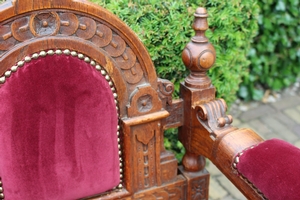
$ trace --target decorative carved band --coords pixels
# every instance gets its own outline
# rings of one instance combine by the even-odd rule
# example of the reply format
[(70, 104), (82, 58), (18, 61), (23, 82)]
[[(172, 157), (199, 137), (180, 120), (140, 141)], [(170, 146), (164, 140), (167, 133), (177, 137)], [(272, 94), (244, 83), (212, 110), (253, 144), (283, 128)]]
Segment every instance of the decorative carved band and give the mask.
[(155, 149), (154, 151), (155, 141), (154, 137), (155, 135), (155, 129), (154, 131), (150, 131), (147, 135), (144, 131), (144, 133), (140, 133), (136, 135), (137, 143), (137, 148), (138, 166), (138, 174), (140, 182), (138, 183), (139, 185), (139, 189), (143, 189), (148, 188), (154, 185), (155, 185), (155, 180), (152, 175), (154, 174), (155, 169), (154, 165), (155, 161), (154, 159), (155, 155), (154, 156)]
[(70, 13), (66, 11), (60, 11), (55, 10), (48, 12), (43, 11), (41, 12), (33, 12), (27, 16), (23, 16), (12, 21), (1, 24), (0, 29), (0, 57), (5, 54), (5, 52), (17, 44), (31, 39), (49, 36), (55, 36), (59, 37), (64, 36), (69, 36), (89, 41), (94, 45), (101, 49), (110, 55), (115, 62), (117, 63), (124, 75), (123, 76), (128, 84), (134, 85), (139, 83), (144, 78), (144, 73), (138, 60), (136, 55), (123, 39), (123, 38), (106, 25), (90, 17), (77, 14)]
[(2, 178), (0, 176), (0, 199), (4, 199), (5, 195), (4, 197), (4, 191), (2, 182)]

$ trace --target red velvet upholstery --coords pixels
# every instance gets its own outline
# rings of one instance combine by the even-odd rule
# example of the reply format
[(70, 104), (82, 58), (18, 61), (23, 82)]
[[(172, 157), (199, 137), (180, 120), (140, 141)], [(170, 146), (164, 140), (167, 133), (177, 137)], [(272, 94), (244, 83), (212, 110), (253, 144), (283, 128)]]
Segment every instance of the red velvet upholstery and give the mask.
[(0, 173), (3, 184), (5, 199), (12, 200), (73, 199), (101, 193), (118, 185), (120, 176), (117, 135), (118, 118), (113, 95), (110, 86), (102, 75), (90, 65), (76, 57), (61, 55), (48, 56), (33, 60), (14, 72), (0, 88)]
[(239, 161), (237, 165), (238, 171), (263, 193), (265, 197), (271, 200), (295, 200), (300, 198), (300, 150), (292, 145), (284, 141), (277, 139), (273, 139), (264, 142), (260, 144), (252, 149), (245, 150), (245, 152), (239, 157)]

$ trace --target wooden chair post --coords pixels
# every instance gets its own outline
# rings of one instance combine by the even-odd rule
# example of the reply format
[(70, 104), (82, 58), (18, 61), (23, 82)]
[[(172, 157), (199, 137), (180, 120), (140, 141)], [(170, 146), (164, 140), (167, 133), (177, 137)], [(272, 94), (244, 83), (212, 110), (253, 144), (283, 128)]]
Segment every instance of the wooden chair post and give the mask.
[[(195, 18), (193, 25), (193, 29), (195, 30), (195, 35), (187, 45), (183, 51), (182, 56), (183, 61), (186, 67), (190, 70), (190, 74), (181, 85), (181, 96), (184, 100), (184, 124), (179, 130), (179, 139), (185, 147), (186, 151), (182, 161), (184, 167), (179, 169), (188, 178), (188, 198), (191, 199), (208, 199), (208, 195), (209, 173), (204, 169), (205, 165), (205, 158), (196, 152), (194, 152), (190, 145), (190, 141), (193, 135), (193, 129), (201, 129), (197, 120), (192, 116), (196, 116), (196, 111), (194, 108), (198, 105), (215, 99), (215, 89), (206, 73), (209, 68), (211, 68), (215, 61), (215, 49), (208, 41), (205, 35), (205, 32), (208, 28), (207, 18), (208, 16), (205, 8), (198, 8), (194, 14)], [(197, 188), (201, 186), (203, 192), (202, 196), (193, 195), (197, 193), (191, 189), (196, 187), (190, 186), (195, 183), (198, 183)], [(202, 173), (201, 176), (194, 177), (193, 173)]]
[[(213, 66), (216, 57), (214, 48), (205, 36), (205, 32), (208, 28), (206, 8), (198, 8), (194, 14), (195, 18), (193, 25), (196, 34), (187, 45), (183, 52), (182, 57), (185, 66), (190, 70), (190, 74), (181, 85), (181, 94), (184, 101), (184, 122), (179, 131), (179, 139), (186, 149), (186, 153), (182, 160), (183, 168), (180, 169), (184, 175), (203, 171), (208, 178), (208, 173), (203, 170), (205, 163), (203, 156), (209, 159), (242, 191), (244, 195), (250, 199), (260, 198), (258, 194), (254, 192), (253, 188), (239, 177), (232, 163), (236, 155), (244, 149), (263, 141), (263, 139), (250, 129), (241, 129), (231, 126), (233, 120), (231, 116), (226, 114), (227, 107), (226, 102), (222, 99), (215, 99), (215, 89), (207, 75), (207, 70)], [(193, 193), (190, 188), (188, 192)], [(190, 181), (188, 184), (192, 184)]]

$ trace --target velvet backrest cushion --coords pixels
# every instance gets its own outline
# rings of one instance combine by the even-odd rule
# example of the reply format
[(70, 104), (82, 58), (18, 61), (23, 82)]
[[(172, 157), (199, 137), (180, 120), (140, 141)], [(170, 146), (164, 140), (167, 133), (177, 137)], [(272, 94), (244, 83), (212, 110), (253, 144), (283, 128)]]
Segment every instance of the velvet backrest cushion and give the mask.
[(118, 185), (120, 181), (120, 175), (117, 133), (118, 119), (115, 101), (110, 86), (103, 76), (91, 65), (78, 58), (61, 54), (63, 55), (49, 55), (32, 60), (12, 74), (0, 88), (0, 174), (3, 184), (5, 199), (11, 200), (58, 199), (62, 200), (69, 199), (76, 199), (101, 193)]
[(287, 142), (277, 139), (270, 139), (252, 148), (246, 149), (240, 157), (239, 155), (239, 161), (237, 165), (238, 172), (255, 186), (262, 193), (265, 198), (272, 200), (293, 200), (300, 199), (300, 150)]

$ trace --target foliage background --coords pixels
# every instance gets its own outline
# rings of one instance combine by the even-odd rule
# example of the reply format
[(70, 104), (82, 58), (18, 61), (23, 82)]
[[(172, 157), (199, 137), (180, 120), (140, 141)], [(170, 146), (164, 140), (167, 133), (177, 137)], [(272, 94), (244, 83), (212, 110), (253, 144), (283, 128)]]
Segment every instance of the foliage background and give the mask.
[(247, 68), (250, 63), (246, 56), (250, 46), (251, 42), (257, 31), (257, 26), (258, 6), (254, 0), (233, 0), (229, 2), (221, 0), (185, 0), (179, 1), (167, 0), (163, 2), (158, 0), (92, 0), (111, 11), (118, 16), (135, 31), (148, 50), (153, 61), (159, 76), (171, 80), (175, 85), (175, 96), (178, 95), (180, 83), (188, 73), (181, 60), (181, 52), (194, 34), (194, 32), (191, 26), (194, 17), (193, 14), (198, 6), (203, 6), (207, 8), (210, 16), (209, 20), (210, 28), (207, 32), (207, 35), (216, 49), (217, 55), (217, 60), (214, 68), (210, 72), (210, 76), (218, 91), (218, 97), (224, 98), (230, 103), (235, 99), (238, 86), (242, 79), (247, 73)]
[[(92, 0), (114, 13), (124, 21), (135, 32), (145, 45), (148, 50), (156, 68), (159, 77), (171, 80), (175, 86), (175, 97), (179, 96), (179, 90), (180, 82), (187, 76), (188, 72), (182, 62), (181, 57), (182, 50), (194, 34), (194, 32), (191, 26), (194, 18), (193, 14), (198, 6), (206, 7), (210, 16), (209, 21), (210, 29), (205, 33), (216, 49), (217, 59), (214, 67), (209, 71), (209, 75), (218, 92), (217, 96), (226, 100), (229, 105), (235, 100), (238, 89), (243, 77), (247, 76), (250, 62), (247, 56), (252, 40), (256, 34), (258, 29), (257, 21), (258, 11), (258, 6), (255, 0), (233, 0), (229, 1), (219, 0), (179, 0), (181, 1), (167, 0), (163, 1), (157, 0)], [(165, 132), (165, 146), (169, 149), (175, 150), (179, 159), (183, 155), (182, 143), (178, 142), (176, 130), (173, 129)]]
[(259, 31), (257, 37), (255, 37), (252, 47), (249, 53), (251, 64), (249, 68), (250, 72), (249, 76), (244, 77), (244, 82), (240, 85), (239, 96), (247, 100), (260, 100), (262, 97), (266, 89), (277, 91), (294, 83), (299, 76), (300, 70), (300, 0), (260, 0), (258, 3), (260, 7), (259, 22)]

